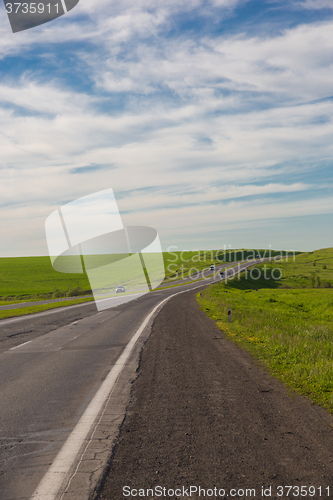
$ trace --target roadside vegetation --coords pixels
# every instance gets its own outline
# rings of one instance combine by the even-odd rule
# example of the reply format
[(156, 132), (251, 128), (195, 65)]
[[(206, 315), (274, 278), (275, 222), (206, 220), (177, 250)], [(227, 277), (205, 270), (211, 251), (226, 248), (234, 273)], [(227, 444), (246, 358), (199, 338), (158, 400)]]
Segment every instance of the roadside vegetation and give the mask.
[[(0, 301), (38, 300), (86, 295), (91, 293), (90, 284), (86, 273), (63, 273), (53, 270), (49, 256), (42, 256), (38, 257), (26, 257), (0, 258)], [(165, 282), (172, 281), (192, 276), (196, 270), (201, 271), (207, 268), (212, 264), (219, 264), (225, 262), (233, 262), (237, 259), (241, 259), (242, 255), (246, 258), (251, 258), (259, 253), (263, 256), (264, 250), (227, 250), (205, 250), (201, 251), (186, 251), (164, 252), (163, 256), (166, 276)], [(276, 255), (277, 251), (271, 254)]]
[(66, 301), (60, 301), (55, 303), (45, 304), (41, 304), (34, 306), (23, 307), (18, 309), (0, 310), (0, 319), (4, 319), (14, 317), (30, 314), (46, 311), (47, 310), (70, 306), (82, 303), (93, 301), (93, 298), (83, 298), (79, 299)]
[[(55, 271), (48, 256), (35, 257), (0, 258), (0, 306), (53, 299), (59, 299), (92, 295), (89, 281), (86, 273), (63, 273)], [(222, 249), (218, 250), (178, 251), (163, 253), (165, 276), (164, 285), (177, 286), (177, 280), (191, 277), (194, 282), (200, 277), (200, 272), (209, 268), (212, 264), (233, 263), (237, 260), (253, 259), (258, 256), (281, 255), (280, 251), (256, 250), (243, 249), (241, 250)], [(57, 307), (53, 304), (45, 304), (41, 310), (41, 305), (9, 310), (0, 314), (0, 319), (13, 316), (27, 314)], [(61, 306), (71, 305), (71, 301), (61, 302)]]
[(0, 300), (21, 300), (32, 299), (39, 300), (44, 299), (65, 297), (70, 292), (75, 289), (83, 294), (91, 293), (89, 281), (86, 274), (71, 274), (59, 273), (53, 269), (49, 257), (42, 256), (40, 257), (30, 257), (0, 258)]
[[(294, 261), (290, 259), (254, 267), (248, 272), (225, 282), (221, 282), (208, 288), (197, 295), (200, 306), (226, 336), (258, 358), (270, 372), (293, 389), (333, 412), (333, 248), (297, 255)], [(228, 308), (231, 308), (232, 321), (228, 322)]]

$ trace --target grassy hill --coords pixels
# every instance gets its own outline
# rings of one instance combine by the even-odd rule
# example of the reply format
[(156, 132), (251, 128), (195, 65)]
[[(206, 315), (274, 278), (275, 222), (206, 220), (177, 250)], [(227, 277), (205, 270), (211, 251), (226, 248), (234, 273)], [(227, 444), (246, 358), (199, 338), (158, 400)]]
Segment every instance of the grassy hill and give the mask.
[(271, 263), (267, 263), (256, 265), (254, 269), (240, 275), (235, 279), (229, 282), (229, 287), (241, 290), (261, 288), (282, 288), (286, 289), (313, 288), (329, 288), (333, 287), (333, 247), (312, 252), (303, 253), (290, 257), (281, 259)]
[(296, 256), (295, 262), (282, 262), (281, 267), (283, 274), (281, 282), (281, 286), (285, 287), (300, 288), (328, 287), (333, 286), (333, 248), (327, 248), (312, 252), (308, 252)]
[(0, 297), (5, 298), (14, 297), (23, 298), (27, 298), (35, 295), (40, 296), (47, 295), (47, 297), (57, 289), (64, 293), (69, 290), (79, 288), (86, 291), (90, 289), (90, 285), (86, 274), (65, 274), (55, 271), (52, 267), (49, 257), (19, 257), (17, 258), (0, 258)]
[[(54, 270), (48, 256), (40, 257), (0, 258), (0, 299), (25, 299), (34, 297), (45, 298), (52, 296), (76, 295), (90, 292), (90, 284), (86, 274), (79, 274), (61, 273)], [(175, 280), (191, 276), (196, 270), (200, 271), (208, 267), (213, 263), (232, 262), (241, 257), (249, 258), (259, 252), (262, 256), (266, 250), (245, 250), (231, 251), (204, 250), (200, 251), (189, 251), (163, 252), (166, 282), (171, 282)]]

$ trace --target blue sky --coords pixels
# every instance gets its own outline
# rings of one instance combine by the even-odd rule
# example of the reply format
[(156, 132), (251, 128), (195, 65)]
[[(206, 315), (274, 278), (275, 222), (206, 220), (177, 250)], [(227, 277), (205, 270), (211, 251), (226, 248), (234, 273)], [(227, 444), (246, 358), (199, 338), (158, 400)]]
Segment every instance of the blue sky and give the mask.
[(182, 249), (245, 247), (305, 250), (332, 246), (333, 192), (333, 123), (333, 5), (331, 0), (163, 0), (81, 1), (68, 15), (39, 27), (12, 34), (3, 4), (0, 10), (0, 256), (47, 254), (44, 227), (45, 220), (51, 212), (68, 201), (109, 187), (113, 188), (125, 224), (153, 226), (158, 230), (163, 248), (172, 245)]

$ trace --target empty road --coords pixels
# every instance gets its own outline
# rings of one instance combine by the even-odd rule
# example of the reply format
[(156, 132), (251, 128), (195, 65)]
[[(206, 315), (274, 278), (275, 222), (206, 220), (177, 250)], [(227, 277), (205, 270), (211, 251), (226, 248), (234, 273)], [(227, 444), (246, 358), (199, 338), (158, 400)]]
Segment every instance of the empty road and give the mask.
[[(85, 500), (95, 485), (105, 465), (111, 449), (112, 440), (116, 437), (128, 401), (131, 384), (136, 375), (139, 354), (144, 341), (149, 334), (149, 326), (158, 312), (157, 306), (165, 299), (180, 292), (206, 286), (216, 278), (212, 277), (202, 282), (152, 292), (135, 300), (98, 313), (93, 303), (0, 321), (0, 345), (1, 455), (0, 500), (15, 500), (32, 498), (50, 500), (63, 497), (57, 493), (64, 493), (64, 498)], [(127, 356), (125, 348), (136, 333), (139, 339)], [(119, 359), (126, 354), (124, 369), (115, 375), (114, 369), (119, 371)], [(141, 335), (139, 328), (151, 313), (148, 326)], [(95, 400), (102, 390), (104, 399), (96, 405)], [(52, 482), (54, 478), (60, 476), (63, 482)], [(253, 263), (244, 263), (241, 267), (249, 266)], [(109, 390), (111, 399), (105, 399)]]

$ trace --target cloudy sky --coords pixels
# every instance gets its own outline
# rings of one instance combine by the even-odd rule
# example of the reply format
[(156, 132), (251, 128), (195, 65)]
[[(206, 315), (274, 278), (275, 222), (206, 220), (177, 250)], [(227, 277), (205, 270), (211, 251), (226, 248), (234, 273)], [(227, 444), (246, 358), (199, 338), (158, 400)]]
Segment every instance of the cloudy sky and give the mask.
[(180, 249), (215, 248), (271, 248), (305, 250), (333, 246), (333, 168), (333, 4), (331, 0), (194, 0), (82, 0), (66, 15), (36, 28), (13, 34), (3, 4), (0, 10), (0, 256), (47, 255), (44, 226), (46, 217), (58, 207), (74, 199), (108, 188), (113, 188), (124, 223), (153, 226), (158, 229), (164, 250), (173, 245)]

